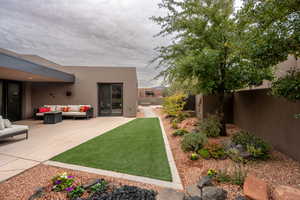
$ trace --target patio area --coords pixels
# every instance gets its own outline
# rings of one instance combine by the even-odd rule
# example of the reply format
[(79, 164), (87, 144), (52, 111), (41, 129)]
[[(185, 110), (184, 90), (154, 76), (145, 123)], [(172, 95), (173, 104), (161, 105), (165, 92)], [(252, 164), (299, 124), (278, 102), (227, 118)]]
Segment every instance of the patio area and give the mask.
[(101, 117), (99, 118), (95, 118), (88, 120), (65, 120), (61, 123), (48, 125), (43, 123), (43, 121), (26, 120), (17, 122), (16, 124), (28, 125), (30, 127), (28, 140), (24, 140), (24, 135), (16, 136), (12, 138), (0, 141), (0, 182), (5, 180), (47, 160), (63, 152), (89, 140), (108, 131), (126, 123), (134, 119), (135, 118), (113, 117)]

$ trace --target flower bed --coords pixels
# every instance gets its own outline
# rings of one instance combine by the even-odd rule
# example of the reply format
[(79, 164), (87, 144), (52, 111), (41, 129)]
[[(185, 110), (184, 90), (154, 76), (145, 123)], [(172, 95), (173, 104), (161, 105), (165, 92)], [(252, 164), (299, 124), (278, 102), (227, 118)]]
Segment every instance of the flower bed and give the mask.
[[(221, 170), (227, 170), (229, 174), (235, 171), (237, 163), (228, 158), (223, 160), (209, 159), (208, 160), (201, 158), (197, 160), (191, 160), (191, 152), (183, 152), (181, 148), (181, 143), (182, 137), (174, 137), (173, 134), (174, 130), (171, 126), (170, 119), (166, 118), (161, 109), (158, 108), (154, 110), (162, 119), (176, 164), (185, 189), (190, 185), (196, 184), (200, 176), (207, 175), (208, 169)], [(300, 164), (287, 156), (275, 150), (270, 151), (271, 158), (265, 161), (250, 161), (243, 165), (243, 168), (249, 173), (253, 174), (262, 179), (268, 182), (271, 187), (271, 191), (276, 185), (286, 185), (300, 187)], [(228, 191), (228, 199), (234, 199), (239, 195), (243, 194), (242, 188), (240, 186), (229, 183), (217, 183), (217, 185)], [(227, 125), (227, 132), (229, 136), (225, 137), (210, 138), (208, 139), (210, 143), (221, 143), (222, 140), (228, 139), (240, 129), (233, 125)], [(184, 128), (187, 129), (192, 130), (196, 127), (190, 125), (194, 127)]]
[[(0, 184), (0, 200), (28, 200), (29, 197), (34, 194), (37, 189), (44, 187), (44, 195), (39, 198), (34, 199), (37, 200), (48, 200), (52, 199), (59, 200), (70, 200), (67, 196), (69, 188), (66, 190), (61, 192), (57, 192), (53, 190), (53, 177), (54, 177), (65, 172), (70, 179), (74, 179), (72, 186), (73, 187), (81, 186), (92, 181), (96, 179), (103, 179), (111, 184), (117, 188), (121, 188), (126, 185), (129, 186), (134, 186), (145, 189), (150, 190), (159, 191), (162, 189), (160, 188), (149, 184), (145, 184), (127, 180), (103, 176), (95, 174), (72, 170), (49, 166), (41, 164), (28, 170), (19, 175), (12, 178)], [(87, 189), (83, 194), (82, 198), (88, 198), (90, 194)], [(128, 188), (131, 190), (137, 190), (134, 188)], [(124, 189), (128, 192), (127, 188)]]

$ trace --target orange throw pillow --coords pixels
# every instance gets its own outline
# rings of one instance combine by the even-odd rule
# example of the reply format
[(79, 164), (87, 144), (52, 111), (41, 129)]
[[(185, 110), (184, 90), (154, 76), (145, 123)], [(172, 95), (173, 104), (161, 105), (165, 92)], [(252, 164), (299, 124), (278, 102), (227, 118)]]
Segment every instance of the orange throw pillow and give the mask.
[(68, 107), (63, 107), (62, 110), (64, 112), (69, 112), (70, 108)]

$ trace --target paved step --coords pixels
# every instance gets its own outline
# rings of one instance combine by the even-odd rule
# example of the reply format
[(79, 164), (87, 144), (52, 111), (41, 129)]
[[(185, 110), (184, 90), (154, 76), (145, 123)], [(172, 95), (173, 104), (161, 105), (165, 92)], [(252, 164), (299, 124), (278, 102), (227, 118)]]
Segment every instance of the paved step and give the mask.
[(179, 192), (175, 190), (171, 189), (164, 189), (160, 191), (157, 197), (157, 200), (183, 200), (185, 195), (183, 192)]

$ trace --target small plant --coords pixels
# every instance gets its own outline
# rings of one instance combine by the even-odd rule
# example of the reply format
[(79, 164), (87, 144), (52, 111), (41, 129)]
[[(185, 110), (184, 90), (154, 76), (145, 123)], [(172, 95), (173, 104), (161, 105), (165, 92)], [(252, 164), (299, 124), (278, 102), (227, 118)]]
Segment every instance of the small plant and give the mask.
[(211, 177), (211, 178), (216, 176), (217, 175), (217, 171), (213, 169), (209, 169), (207, 173), (208, 176)]
[(199, 125), (199, 128), (201, 132), (207, 135), (207, 137), (218, 137), (220, 136), (221, 126), (220, 120), (218, 116), (216, 115), (209, 115), (201, 121)]
[(218, 182), (223, 183), (229, 183), (240, 186), (243, 186), (245, 179), (247, 175), (247, 172), (240, 166), (236, 167), (232, 173), (229, 173), (227, 169), (219, 170), (218, 170), (212, 178)]
[(178, 124), (177, 120), (173, 120), (171, 123), (171, 127), (174, 129), (178, 129)]
[(252, 158), (255, 159), (260, 159), (264, 160), (269, 158), (270, 149), (271, 149), (269, 145), (264, 141), (258, 137), (254, 135), (244, 131), (240, 131), (239, 133), (235, 134), (232, 138), (232, 142), (237, 145), (239, 144), (243, 146), (251, 155)]
[(199, 151), (198, 149), (198, 153), (202, 158), (206, 159), (209, 159), (211, 157), (209, 151), (206, 149), (200, 149)]
[(97, 192), (98, 193), (100, 192), (101, 193), (106, 191), (108, 187), (108, 182), (104, 181), (106, 180), (101, 180), (100, 182), (94, 185), (90, 188), (90, 191), (93, 193)]
[(211, 144), (206, 145), (206, 147), (211, 157), (215, 159), (225, 159), (227, 155), (222, 145), (213, 143)]
[(198, 154), (194, 153), (192, 153), (190, 157), (191, 160), (198, 160), (199, 158)]
[(182, 129), (177, 129), (179, 130), (175, 130), (172, 134), (174, 136), (182, 136), (190, 132), (186, 131), (188, 130)]
[(82, 186), (78, 186), (69, 190), (67, 195), (69, 199), (70, 199), (72, 200), (82, 196), (85, 191), (83, 187)]
[(207, 142), (207, 138), (204, 134), (200, 133), (187, 133), (189, 134), (184, 135), (183, 139), (181, 143), (181, 147), (184, 152), (192, 151), (196, 152), (204, 146)]
[(231, 182), (231, 176), (228, 174), (227, 169), (222, 169), (224, 170), (218, 170), (216, 177), (215, 175), (215, 180), (221, 183), (226, 183)]
[(74, 176), (68, 176), (66, 172), (61, 174), (60, 174), (52, 178), (53, 188), (53, 190), (57, 192), (61, 191), (65, 191), (66, 189), (71, 188), (72, 185), (74, 181)]

